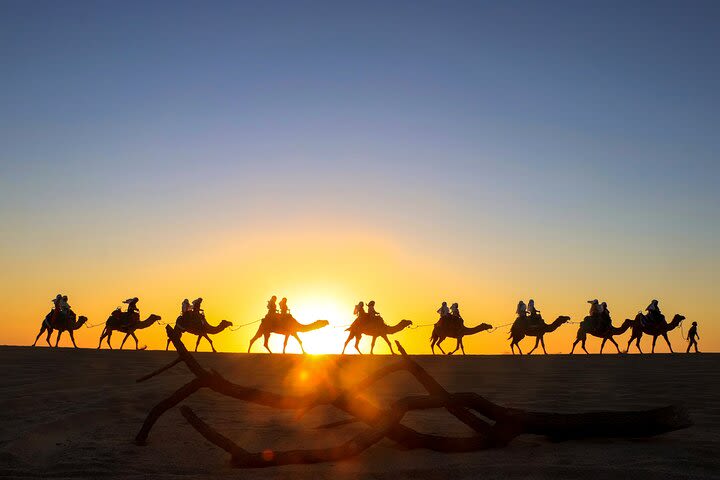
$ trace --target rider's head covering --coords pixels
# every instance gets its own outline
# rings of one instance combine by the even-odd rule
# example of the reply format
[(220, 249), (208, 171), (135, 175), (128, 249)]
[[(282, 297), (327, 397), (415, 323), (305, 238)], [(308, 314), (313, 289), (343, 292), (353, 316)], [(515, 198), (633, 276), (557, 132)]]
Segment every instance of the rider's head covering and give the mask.
[(203, 301), (202, 297), (199, 297), (192, 302), (194, 303), (199, 303)]
[(534, 306), (534, 300), (532, 299), (530, 299), (528, 303), (529, 307), (530, 305)]
[(693, 321), (692, 324), (693, 326), (697, 326), (697, 322), (695, 321)]
[(655, 304), (656, 305), (658, 304), (658, 300), (657, 299), (653, 299), (651, 302), (651, 304)]
[(442, 306), (447, 306), (447, 302), (445, 301), (443, 301), (442, 304)]
[(285, 297), (283, 297), (280, 302), (281, 303), (285, 303), (287, 302), (287, 298)]
[(368, 304), (368, 306), (373, 306), (375, 305), (375, 301), (373, 300), (371, 300)]
[(274, 295), (271, 297), (271, 301), (276, 301), (277, 299), (278, 298)]
[(364, 306), (364, 302), (363, 301), (359, 301), (358, 306)]
[(601, 305), (604, 307), (607, 307), (607, 304), (604, 300)]
[(63, 295), (62, 299), (66, 301), (68, 300), (68, 299), (67, 295)]
[(451, 306), (451, 308), (457, 308), (459, 307), (458, 303), (453, 303)]

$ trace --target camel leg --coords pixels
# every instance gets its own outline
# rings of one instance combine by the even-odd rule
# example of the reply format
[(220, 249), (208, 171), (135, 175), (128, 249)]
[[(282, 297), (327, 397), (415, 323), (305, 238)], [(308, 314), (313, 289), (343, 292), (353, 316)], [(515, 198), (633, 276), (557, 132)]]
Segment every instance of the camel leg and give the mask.
[(431, 349), (433, 356), (435, 353), (434, 348), (437, 341), (437, 337), (432, 337), (431, 340)]
[(547, 355), (547, 353), (544, 341), (544, 336), (541, 336), (540, 339), (540, 343), (542, 347), (544, 354)]
[(216, 348), (215, 350), (214, 345), (211, 339), (210, 338), (207, 333), (204, 333), (202, 336), (210, 343), (212, 351), (215, 353), (216, 353)]
[(663, 333), (662, 335), (666, 342), (669, 348), (671, 353), (675, 353), (674, 352), (672, 348), (671, 344), (668, 338), (667, 333)]
[(293, 333), (292, 335), (297, 341), (300, 346), (302, 353), (305, 354), (304, 348), (302, 342), (297, 334), (298, 333)]
[(438, 349), (439, 348), (443, 355), (447, 353), (442, 349), (441, 344), (441, 342), (445, 340), (445, 337), (443, 337), (439, 339), (436, 345), (437, 345)]
[(286, 347), (289, 339), (289, 335), (285, 335), (283, 344), (283, 348), (282, 353), (285, 354), (286, 352)]
[(603, 338), (600, 349), (600, 354), (602, 354), (605, 343), (606, 345), (607, 339), (608, 338)]
[(120, 350), (122, 350), (125, 342), (130, 337), (130, 333), (127, 333), (126, 331), (125, 337), (123, 339), (121, 343)]
[(71, 328), (69, 331), (70, 338), (74, 348), (79, 348), (76, 344), (76, 343), (74, 339), (74, 330)]
[(463, 355), (466, 355), (464, 348), (463, 338), (461, 336), (459, 339), (459, 342)]
[(102, 344), (102, 341), (107, 334), (107, 326), (105, 326), (102, 332), (100, 337), (99, 342), (97, 349), (100, 349)]
[[(250, 341), (248, 349), (248, 353), (250, 353), (250, 351), (254, 342), (262, 336), (262, 334), (260, 328), (259, 328), (255, 335), (254, 335)], [(168, 342), (170, 341), (169, 339)]]
[(355, 347), (356, 351), (358, 351), (359, 354), (363, 354), (362, 353), (359, 348), (359, 343), (362, 337), (361, 333), (360, 335), (356, 336), (355, 339), (356, 339), (355, 343)]
[(514, 349), (515, 344), (513, 340), (510, 345), (512, 354), (514, 355), (515, 354)]
[(611, 337), (610, 336), (609, 341), (615, 345), (618, 353), (621, 353), (618, 343)]
[(198, 347), (200, 342), (202, 338), (202, 335), (197, 335), (197, 339), (194, 351), (197, 352)]
[(528, 354), (532, 354), (537, 348), (539, 345), (540, 341), (540, 337), (536, 337), (536, 342), (534, 346), (528, 353)]
[(373, 335), (371, 343), (371, 347), (370, 354), (372, 355), (374, 351), (374, 347), (376, 342), (377, 337)]
[(40, 337), (47, 329), (47, 327), (44, 321), (43, 322), (41, 326), (41, 329), (36, 338), (34, 344), (33, 342), (32, 346), (35, 346), (37, 342)]
[(351, 340), (354, 334), (350, 333), (347, 338), (343, 347), (341, 354), (344, 354), (345, 351), (347, 346)]
[(112, 330), (108, 330), (108, 334), (105, 340), (110, 348), (111, 351), (112, 349), (112, 345), (110, 344), (110, 340), (112, 337), (113, 332)]
[(653, 336), (652, 346), (651, 353), (654, 353), (654, 349), (656, 344), (657, 338), (657, 336)]
[(264, 346), (266, 350), (270, 353), (272, 353), (272, 351), (270, 349), (268, 344), (270, 335), (271, 334), (267, 333), (265, 334), (264, 335)]
[(131, 331), (131, 337), (135, 340), (136, 346), (136, 350), (139, 350), (139, 343), (138, 339), (133, 331), (132, 333)]
[(459, 338), (456, 343), (456, 347), (453, 351), (448, 353), (448, 355), (452, 355), (453, 354), (460, 349), (460, 343)]
[(58, 346), (61, 335), (63, 332), (63, 330), (58, 330), (58, 333), (56, 339), (55, 347), (57, 348)]
[(388, 338), (387, 335), (382, 335), (381, 338), (383, 338), (385, 340), (389, 347), (392, 355), (395, 355), (395, 353), (392, 347), (391, 343)]
[(46, 339), (46, 344), (47, 342), (48, 346), (52, 346), (50, 340), (52, 332), (53, 334), (53, 329), (50, 327), (48, 327)]

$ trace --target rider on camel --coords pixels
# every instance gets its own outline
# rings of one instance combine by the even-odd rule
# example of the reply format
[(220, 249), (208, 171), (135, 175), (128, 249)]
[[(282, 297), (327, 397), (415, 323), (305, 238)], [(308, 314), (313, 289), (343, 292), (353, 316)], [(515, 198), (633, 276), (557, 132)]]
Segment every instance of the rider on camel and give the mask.
[(526, 321), (527, 317), (527, 309), (526, 305), (524, 301), (520, 300), (517, 306), (516, 311), (517, 319), (516, 317), (516, 322), (519, 322), (519, 324), (525, 326)]
[(267, 317), (272, 317), (276, 315), (278, 313), (276, 305), (277, 298), (274, 294), (267, 303), (267, 311), (268, 309)]
[(658, 300), (653, 299), (646, 309), (645, 309), (648, 313), (647, 318), (652, 323), (666, 323), (665, 316), (662, 314), (658, 305)]
[(541, 319), (540, 311), (536, 309), (535, 304), (533, 299), (530, 299), (527, 306), (528, 312), (528, 322), (530, 327), (533, 327), (542, 322), (542, 317)]
[(436, 311), (440, 316), (437, 323), (439, 325), (443, 325), (450, 316), (450, 311), (446, 301), (443, 301), (440, 308)]
[(459, 311), (459, 307), (458, 303), (453, 303), (450, 308), (451, 313), (451, 317), (449, 318), (452, 318), (453, 322), (460, 326), (462, 326), (464, 322)]
[(600, 305), (600, 330), (604, 331), (608, 329), (612, 326), (612, 322), (609, 310), (607, 306), (607, 303), (603, 301)]
[(184, 316), (188, 315), (191, 311), (192, 313), (192, 308), (190, 303), (188, 299), (187, 298), (183, 300), (181, 307), (181, 315)]
[(283, 297), (279, 303), (280, 311), (280, 315), (284, 317), (289, 315), (290, 310), (287, 306), (287, 298)]
[(353, 314), (358, 318), (359, 318), (366, 315), (366, 313), (364, 309), (364, 303), (365, 302), (361, 301), (354, 307), (354, 311)]
[(125, 300), (122, 302), (128, 305), (127, 309), (128, 323), (133, 320), (135, 321), (139, 321), (139, 309), (137, 308), (137, 304), (139, 300), (138, 297), (134, 297)]
[(193, 300), (192, 305), (192, 310), (193, 314), (199, 318), (204, 326), (207, 326), (207, 322), (205, 318), (204, 311), (201, 307), (202, 301), (203, 301), (202, 297), (198, 297), (197, 299)]

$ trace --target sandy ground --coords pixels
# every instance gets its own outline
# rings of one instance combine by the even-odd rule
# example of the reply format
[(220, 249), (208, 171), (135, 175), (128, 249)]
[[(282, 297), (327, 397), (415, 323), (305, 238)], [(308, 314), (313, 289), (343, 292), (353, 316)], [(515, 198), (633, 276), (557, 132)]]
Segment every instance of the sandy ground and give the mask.
[[(690, 409), (694, 428), (643, 440), (595, 439), (554, 443), (536, 435), (516, 438), (508, 448), (464, 454), (442, 454), (424, 450), (404, 451), (386, 439), (354, 459), (335, 463), (242, 471), (230, 468), (227, 454), (206, 442), (184, 420), (176, 408), (166, 414), (152, 430), (147, 447), (136, 447), (132, 441), (150, 407), (192, 377), (183, 364), (147, 382), (137, 384), (134, 379), (174, 359), (174, 352), (78, 350), (0, 346), (0, 477), (37, 478), (372, 478), (376, 479), (473, 478), (643, 478), (720, 478), (720, 404), (720, 355), (626, 355), (416, 357), (449, 391), (475, 391), (508, 406), (567, 412), (597, 409), (633, 409), (682, 402)], [(346, 417), (331, 408), (317, 409), (298, 421), (289, 413), (231, 401), (212, 392), (201, 392), (186, 401), (200, 416), (251, 451), (335, 445), (361, 428), (349, 425), (335, 430), (316, 430), (314, 426)], [(201, 364), (217, 369), (233, 381), (270, 390), (300, 393), (314, 389), (335, 358), (325, 356), (217, 354), (197, 354)], [(443, 411), (411, 413), (406, 423), (425, 432), (462, 434), (468, 430)], [(425, 393), (405, 373), (397, 373), (366, 393), (373, 401), (384, 402), (412, 393)], [(352, 357), (345, 361), (344, 380), (351, 381), (393, 360), (389, 357)]]

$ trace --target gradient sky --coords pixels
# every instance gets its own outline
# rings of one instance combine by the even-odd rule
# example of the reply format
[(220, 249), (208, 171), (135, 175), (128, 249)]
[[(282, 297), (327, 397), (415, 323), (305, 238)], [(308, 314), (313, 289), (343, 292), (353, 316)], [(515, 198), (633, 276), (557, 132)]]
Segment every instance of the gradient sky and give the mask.
[[(712, 2), (218, 2), (4, 1), (0, 3), (0, 255), (3, 327), (0, 343), (31, 344), (55, 293), (67, 293), (75, 310), (97, 324), (125, 297), (138, 295), (143, 316), (153, 312), (174, 320), (184, 297), (203, 296), (210, 323), (226, 318), (240, 324), (260, 318), (269, 295), (287, 295), (299, 321), (327, 317), (333, 325), (349, 324), (356, 301), (375, 299), (389, 324), (407, 317), (420, 324), (434, 322), (440, 301), (459, 302), (467, 324), (511, 322), (517, 300), (533, 297), (546, 318), (568, 313), (576, 320), (586, 314), (589, 297), (607, 301), (616, 324), (642, 309), (656, 296), (668, 317), (679, 311), (699, 323), (701, 350), (720, 350), (720, 329), (714, 320), (720, 233), (720, 96), (719, 92), (720, 3)], [(465, 341), (468, 352), (507, 353), (506, 330), (481, 334)], [(303, 335), (309, 351), (339, 351), (344, 337), (341, 328)], [(255, 326), (216, 336), (221, 350), (243, 350)], [(547, 338), (550, 352), (567, 352), (577, 327), (569, 324)], [(413, 352), (429, 352), (427, 327), (399, 334)], [(164, 346), (164, 331), (156, 325), (138, 335), (151, 349)], [(94, 347), (100, 330), (82, 330), (76, 334), (80, 346)], [(679, 330), (670, 335), (677, 349), (685, 348)]]

